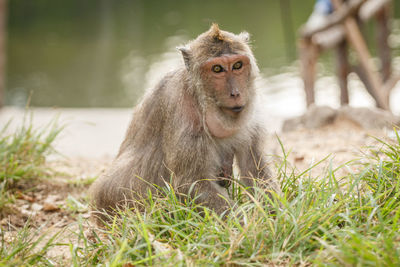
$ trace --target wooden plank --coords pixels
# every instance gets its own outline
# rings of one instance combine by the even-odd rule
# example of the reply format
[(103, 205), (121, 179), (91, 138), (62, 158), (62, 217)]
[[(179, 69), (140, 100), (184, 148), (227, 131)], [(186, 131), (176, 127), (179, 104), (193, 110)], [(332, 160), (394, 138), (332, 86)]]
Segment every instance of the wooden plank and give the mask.
[(361, 20), (365, 22), (375, 15), (386, 6), (392, 2), (392, 0), (369, 0), (360, 8), (359, 12), (359, 16)]
[(317, 33), (322, 32), (333, 26), (341, 24), (346, 18), (358, 12), (358, 11), (361, 6), (365, 1), (366, 0), (352, 0), (347, 4), (343, 4), (347, 6), (346, 7), (336, 11), (328, 16), (326, 21), (320, 25), (316, 26), (312, 26), (305, 24), (300, 30), (300, 35), (305, 38), (311, 37), (313, 35)]
[(345, 31), (343, 26), (341, 25), (336, 25), (322, 32), (319, 32), (315, 34), (311, 37), (312, 41), (316, 44), (323, 50), (332, 49), (336, 47), (345, 39)]

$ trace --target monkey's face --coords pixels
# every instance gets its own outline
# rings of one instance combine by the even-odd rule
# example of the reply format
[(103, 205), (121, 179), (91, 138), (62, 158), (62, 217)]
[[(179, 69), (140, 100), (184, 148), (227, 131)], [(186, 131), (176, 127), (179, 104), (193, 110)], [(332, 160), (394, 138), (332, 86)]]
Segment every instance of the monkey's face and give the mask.
[(247, 107), (249, 99), (249, 92), (251, 85), (251, 68), (250, 59), (246, 55), (230, 54), (226, 54), (219, 57), (215, 57), (208, 60), (201, 65), (201, 77), (206, 95), (213, 100), (217, 108), (223, 113), (233, 118), (238, 117)]

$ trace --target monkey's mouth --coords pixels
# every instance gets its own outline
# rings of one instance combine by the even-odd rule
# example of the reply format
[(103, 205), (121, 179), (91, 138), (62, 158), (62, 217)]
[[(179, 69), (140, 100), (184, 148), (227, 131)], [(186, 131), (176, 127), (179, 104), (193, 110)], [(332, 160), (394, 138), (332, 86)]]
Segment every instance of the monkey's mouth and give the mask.
[(223, 107), (222, 110), (232, 115), (237, 115), (246, 107), (244, 106), (235, 106), (233, 107)]
[(236, 113), (237, 113), (241, 112), (244, 108), (244, 106), (236, 106), (230, 109), (232, 110), (232, 111)]

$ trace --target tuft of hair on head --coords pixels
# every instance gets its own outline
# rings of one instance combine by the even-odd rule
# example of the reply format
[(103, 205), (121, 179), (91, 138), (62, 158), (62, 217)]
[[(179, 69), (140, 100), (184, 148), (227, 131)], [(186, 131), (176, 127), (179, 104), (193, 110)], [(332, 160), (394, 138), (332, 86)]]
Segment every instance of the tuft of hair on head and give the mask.
[(219, 29), (219, 25), (216, 23), (212, 23), (212, 25), (210, 29), (210, 33), (212, 37), (215, 41), (228, 41), (225, 39), (227, 38), (223, 36), (221, 30)]

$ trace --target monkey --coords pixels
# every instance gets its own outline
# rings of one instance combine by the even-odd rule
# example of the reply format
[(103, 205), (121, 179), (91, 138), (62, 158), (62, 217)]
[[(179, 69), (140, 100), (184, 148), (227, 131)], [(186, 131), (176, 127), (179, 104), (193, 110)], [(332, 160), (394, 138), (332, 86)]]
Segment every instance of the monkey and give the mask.
[(219, 185), (223, 187), (228, 188), (231, 184), (231, 182), (233, 178), (233, 168), (234, 158), (234, 154), (230, 154), (232, 155), (225, 155), (225, 157), (221, 159), (222, 164), (219, 175), (217, 175), (217, 179), (216, 180)]
[(280, 188), (270, 173), (263, 152), (263, 141), (265, 134), (265, 128), (258, 118), (258, 101), (259, 93), (254, 83), (260, 72), (250, 46), (249, 34), (245, 31), (237, 34), (221, 30), (217, 24), (212, 24), (209, 30), (201, 34), (197, 38), (178, 48), (183, 58), (182, 66), (166, 74), (153, 89), (146, 91), (142, 99), (134, 109), (131, 121), (118, 153), (109, 170), (97, 179), (91, 187), (91, 196), (94, 209), (109, 212), (118, 207), (129, 206), (137, 200), (145, 198), (149, 191), (156, 191), (155, 187), (162, 187), (169, 183), (179, 195), (195, 198), (195, 202), (214, 210), (218, 214), (225, 214), (234, 203), (230, 198), (227, 190), (232, 174), (232, 165), (235, 159), (240, 175), (240, 183), (252, 190), (256, 185), (271, 191), (279, 192)]

